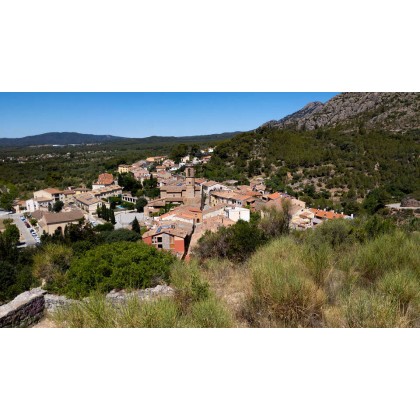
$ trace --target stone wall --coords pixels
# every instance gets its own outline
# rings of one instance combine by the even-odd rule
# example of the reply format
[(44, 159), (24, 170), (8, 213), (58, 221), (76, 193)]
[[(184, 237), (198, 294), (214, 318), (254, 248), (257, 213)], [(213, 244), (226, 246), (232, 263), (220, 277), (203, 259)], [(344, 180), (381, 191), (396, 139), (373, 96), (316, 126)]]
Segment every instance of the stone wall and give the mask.
[(13, 300), (7, 304), (0, 306), (0, 328), (9, 327), (28, 327), (40, 321), (44, 317), (45, 300), (44, 296), (46, 293), (43, 289), (37, 288), (23, 293), (19, 295)]
[[(66, 298), (67, 297), (49, 294), (44, 290), (40, 288), (36, 288), (21, 294), (12, 301), (7, 304), (0, 307), (0, 328), (5, 327), (28, 327), (38, 322), (44, 317), (46, 313), (52, 313), (57, 309), (78, 301)], [(134, 296), (140, 300), (148, 300), (165, 296), (172, 296), (175, 290), (165, 285), (158, 285), (157, 287), (129, 292), (123, 290), (119, 291), (113, 291), (107, 294), (105, 298), (114, 304), (123, 303)]]

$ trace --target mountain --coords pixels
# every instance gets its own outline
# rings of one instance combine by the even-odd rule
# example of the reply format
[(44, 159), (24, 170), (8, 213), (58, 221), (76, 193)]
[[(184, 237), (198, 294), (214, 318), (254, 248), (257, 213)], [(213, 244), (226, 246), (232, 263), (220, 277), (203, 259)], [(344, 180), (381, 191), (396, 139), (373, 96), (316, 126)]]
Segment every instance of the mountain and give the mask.
[(300, 110), (277, 121), (273, 120), (263, 124), (262, 128), (271, 127), (282, 129), (286, 128), (302, 130), (312, 130), (322, 127), (335, 127), (339, 126), (350, 131), (357, 129), (362, 126), (366, 129), (380, 128), (388, 131), (397, 132), (420, 129), (420, 93), (391, 93), (343, 93), (336, 96), (325, 103), (317, 102), (310, 103)]
[(152, 136), (144, 138), (131, 138), (107, 135), (100, 135), (86, 134), (71, 132), (53, 132), (19, 138), (0, 138), (0, 146), (9, 147), (22, 147), (48, 145), (71, 145), (75, 144), (79, 145), (97, 143), (108, 143), (121, 141), (144, 142), (151, 142), (155, 143), (164, 142), (203, 142), (228, 139), (241, 132), (239, 132), (204, 135), (179, 137), (167, 136)]

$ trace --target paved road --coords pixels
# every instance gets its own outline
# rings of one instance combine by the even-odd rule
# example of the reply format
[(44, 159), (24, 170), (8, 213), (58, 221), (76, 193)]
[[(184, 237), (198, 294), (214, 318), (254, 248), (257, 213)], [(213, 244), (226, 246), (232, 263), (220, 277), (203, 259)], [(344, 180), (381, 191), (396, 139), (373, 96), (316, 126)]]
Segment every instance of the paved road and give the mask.
[(20, 232), (21, 236), (21, 240), (25, 242), (27, 246), (35, 246), (36, 242), (29, 231), (29, 230), (26, 226), (23, 221), (20, 220), (20, 215), (18, 214), (8, 214), (5, 212), (0, 212), (0, 218), (5, 219), (13, 219), (14, 223), (18, 228)]

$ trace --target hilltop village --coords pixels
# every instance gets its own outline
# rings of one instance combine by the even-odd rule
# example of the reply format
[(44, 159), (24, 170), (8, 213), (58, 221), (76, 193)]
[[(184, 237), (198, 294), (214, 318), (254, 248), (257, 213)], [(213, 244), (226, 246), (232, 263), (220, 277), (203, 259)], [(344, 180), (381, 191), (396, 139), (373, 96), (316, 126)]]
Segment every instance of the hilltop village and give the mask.
[[(234, 179), (223, 183), (196, 177), (195, 172), (196, 165), (204, 165), (210, 160), (213, 149), (205, 149), (202, 158), (185, 156), (177, 163), (165, 156), (153, 156), (129, 165), (124, 164), (117, 167), (114, 173), (101, 173), (90, 187), (73, 187), (63, 190), (52, 187), (33, 192), (33, 199), (15, 202), (15, 210), (23, 223), (17, 225), (21, 230), (27, 228), (30, 234), (21, 231), (21, 240), (31, 236), (36, 240), (33, 244), (40, 243), (44, 234), (50, 235), (63, 233), (68, 224), (87, 223), (96, 226), (107, 223), (112, 223), (115, 229), (132, 229), (136, 219), (141, 229), (142, 239), (148, 245), (171, 252), (181, 259), (188, 259), (198, 241), (206, 231), (216, 232), (222, 226), (228, 227), (241, 220), (249, 222), (253, 213), (258, 213), (262, 216), (272, 208), (282, 212), (286, 208), (290, 218), (290, 228), (300, 230), (311, 229), (326, 220), (345, 218), (353, 218), (353, 216), (320, 209), (308, 208), (304, 202), (280, 191), (269, 191), (264, 183), (264, 179), (256, 177), (247, 185), (239, 185)], [(148, 183), (155, 188), (154, 197), (132, 195), (122, 184), (124, 179), (138, 182), (142, 185)]]

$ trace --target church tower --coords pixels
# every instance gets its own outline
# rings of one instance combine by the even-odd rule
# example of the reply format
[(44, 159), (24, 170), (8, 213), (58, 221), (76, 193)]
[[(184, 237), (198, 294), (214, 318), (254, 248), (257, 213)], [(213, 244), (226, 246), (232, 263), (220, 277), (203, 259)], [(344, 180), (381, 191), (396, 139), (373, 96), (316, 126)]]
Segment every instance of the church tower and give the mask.
[(186, 193), (185, 197), (188, 198), (194, 198), (195, 196), (195, 170), (193, 166), (191, 165), (186, 165), (185, 173), (186, 179)]

